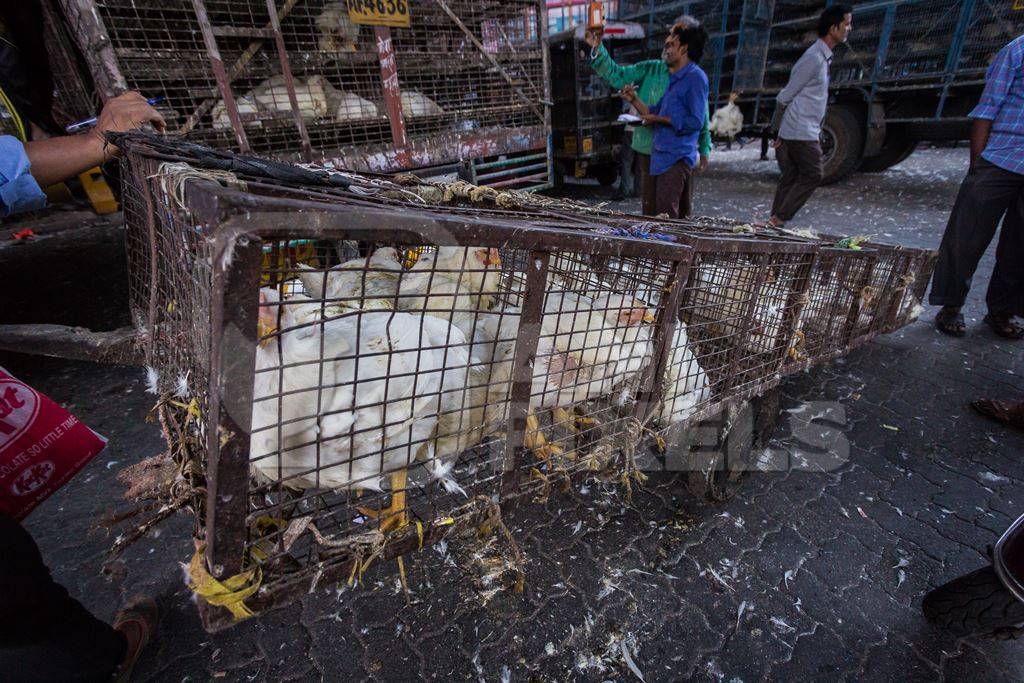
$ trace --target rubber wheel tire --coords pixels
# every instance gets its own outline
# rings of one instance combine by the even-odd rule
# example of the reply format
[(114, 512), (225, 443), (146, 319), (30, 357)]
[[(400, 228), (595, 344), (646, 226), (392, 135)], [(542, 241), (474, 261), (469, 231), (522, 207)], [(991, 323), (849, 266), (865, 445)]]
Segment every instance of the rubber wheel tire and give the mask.
[(603, 166), (592, 172), (592, 176), (604, 187), (608, 187), (614, 184), (618, 178), (618, 168), (611, 166)]
[[(822, 128), (822, 147), (825, 154), (823, 185), (831, 184), (843, 179), (855, 171), (860, 164), (864, 141), (864, 130), (854, 111), (841, 105), (828, 108)], [(833, 147), (830, 154), (828, 150), (829, 146)]]
[(1017, 600), (999, 579), (993, 567), (989, 566), (958, 578), (928, 593), (923, 600), (923, 612), (928, 621), (952, 633), (962, 636), (987, 633), (1003, 628), (1011, 627), (1024, 622), (1024, 604)]
[(822, 128), (821, 140), (824, 164), (822, 185), (832, 184), (846, 177), (856, 170), (861, 161), (864, 139), (864, 132), (856, 115), (851, 109), (839, 105), (828, 108)]
[(902, 131), (888, 131), (886, 138), (878, 155), (864, 158), (858, 170), (867, 173), (875, 173), (884, 171), (904, 161), (916, 148), (919, 141), (912, 139), (908, 140), (901, 135)]

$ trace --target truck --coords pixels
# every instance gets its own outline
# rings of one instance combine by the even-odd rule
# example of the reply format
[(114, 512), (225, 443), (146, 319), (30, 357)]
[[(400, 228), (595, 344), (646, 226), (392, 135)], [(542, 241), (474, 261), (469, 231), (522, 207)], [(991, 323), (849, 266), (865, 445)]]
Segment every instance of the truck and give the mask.
[[(831, 68), (830, 98), (821, 136), (826, 184), (836, 182), (856, 171), (877, 173), (904, 161), (921, 142), (954, 142), (969, 138), (969, 114), (983, 91), (986, 68), (1000, 48), (1024, 32), (1024, 0), (862, 0), (852, 2), (853, 30), (847, 44), (836, 48)], [(679, 14), (690, 14), (703, 22), (712, 38), (702, 64), (709, 76), (713, 106), (722, 106), (731, 92), (736, 92), (748, 135), (767, 136), (776, 101), (796, 60), (817, 37), (815, 22), (828, 3), (824, 0), (692, 0), (670, 3), (639, 2), (620, 4), (620, 19), (649, 24), (646, 56), (657, 54), (666, 26)]]
[[(585, 26), (579, 26), (550, 36), (549, 43), (553, 105), (551, 111), (554, 181), (557, 185), (564, 177), (595, 178), (604, 186), (612, 185), (618, 176), (620, 148), (623, 143), (624, 124), (617, 120), (623, 109), (622, 101), (604, 80), (597, 75), (590, 66), (590, 48), (584, 40)], [(613, 59), (619, 59), (620, 52), (641, 46), (644, 38), (643, 28), (638, 24), (611, 21), (604, 25), (604, 43)]]

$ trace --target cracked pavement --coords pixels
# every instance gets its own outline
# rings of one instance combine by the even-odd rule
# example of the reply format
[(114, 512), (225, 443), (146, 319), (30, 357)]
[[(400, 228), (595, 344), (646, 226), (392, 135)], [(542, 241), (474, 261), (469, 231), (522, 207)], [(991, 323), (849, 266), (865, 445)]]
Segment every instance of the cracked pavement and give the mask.
[[(754, 472), (740, 480), (731, 499), (717, 504), (695, 497), (677, 473), (655, 473), (629, 501), (622, 490), (592, 482), (574, 492), (518, 508), (506, 521), (527, 558), (525, 592), (488, 591), (463, 568), (474, 549), (454, 541), (413, 554), (407, 561), (413, 603), (407, 605), (391, 565), (375, 564), (359, 589), (323, 586), (302, 600), (212, 636), (202, 630), (179, 565), (191, 555), (190, 520), (178, 516), (132, 547), (105, 577), (99, 569), (112, 536), (92, 528), (123, 491), (114, 478), (120, 468), (163, 449), (158, 428), (144, 419), (151, 402), (139, 370), (0, 353), (0, 364), (65, 405), (111, 441), (108, 449), (26, 522), (60, 582), (101, 617), (110, 619), (123, 599), (140, 592), (157, 595), (163, 611), (162, 628), (135, 671), (139, 681), (407, 680), (414, 677), (465, 680), (605, 680), (612, 679), (745, 681), (772, 680), (1022, 680), (1024, 653), (1020, 642), (956, 638), (929, 627), (919, 610), (927, 590), (987, 562), (986, 550), (1024, 507), (1024, 438), (970, 412), (966, 401), (980, 395), (1003, 397), (1021, 393), (1021, 345), (999, 340), (981, 327), (981, 298), (992, 264), (990, 254), (982, 263), (967, 310), (968, 337), (952, 340), (933, 331), (930, 310), (922, 320), (831, 363), (787, 379), (781, 387), (784, 410), (815, 401), (835, 401), (844, 409), (818, 421), (849, 441), (849, 460), (833, 471)], [(794, 225), (892, 240), (916, 246), (936, 247), (966, 163), (966, 150), (922, 150), (888, 173), (858, 176), (818, 192)], [(769, 202), (776, 170), (751, 148), (713, 155), (711, 171), (697, 185), (697, 211), (745, 219), (760, 217)], [(794, 420), (784, 413), (770, 446), (794, 448)]]

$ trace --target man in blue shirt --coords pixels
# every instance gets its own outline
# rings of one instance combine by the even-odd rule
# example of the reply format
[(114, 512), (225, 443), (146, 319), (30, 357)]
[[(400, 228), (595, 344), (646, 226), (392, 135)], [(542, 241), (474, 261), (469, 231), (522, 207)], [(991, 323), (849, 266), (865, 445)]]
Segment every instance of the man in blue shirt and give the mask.
[(973, 119), (970, 148), (970, 168), (962, 183), (942, 240), (933, 279), (929, 303), (943, 306), (936, 318), (936, 327), (946, 334), (961, 337), (965, 334), (964, 318), (960, 311), (969, 290), (972, 277), (1001, 220), (1002, 228), (996, 252), (996, 263), (986, 295), (987, 313), (983, 321), (999, 336), (1010, 339), (1022, 339), (1024, 331), (1012, 318), (1024, 312), (1024, 36), (1020, 36), (1004, 47), (995, 57), (986, 74), (986, 84), (979, 103), (969, 115)]
[(649, 174), (655, 179), (655, 213), (678, 219), (687, 181), (697, 163), (698, 157), (698, 138), (706, 117), (708, 102), (708, 78), (698, 65), (708, 38), (705, 28), (698, 26), (684, 27), (678, 23), (670, 31), (665, 41), (664, 58), (670, 74), (668, 88), (657, 104), (649, 106), (638, 98), (634, 86), (628, 85), (622, 89), (623, 97), (636, 108), (644, 124), (654, 126), (654, 132)]
[[(13, 518), (0, 513), (0, 615), (0, 670), (3, 680), (119, 680), (127, 681), (132, 668), (156, 624), (155, 604), (150, 600), (138, 600), (119, 611), (112, 627), (94, 616), (53, 579), (31, 535)], [(0, 136), (0, 216), (44, 208), (46, 199), (41, 188), (77, 175), (119, 152), (104, 140), (103, 133), (129, 131), (149, 122), (162, 132), (165, 119), (135, 91), (108, 100), (98, 117), (97, 125), (88, 133), (22, 143), (12, 136)]]

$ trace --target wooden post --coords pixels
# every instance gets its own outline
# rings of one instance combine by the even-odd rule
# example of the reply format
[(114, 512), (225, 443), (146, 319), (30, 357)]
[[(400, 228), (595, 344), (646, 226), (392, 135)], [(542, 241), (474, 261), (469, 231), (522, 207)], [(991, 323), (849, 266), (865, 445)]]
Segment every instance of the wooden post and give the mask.
[(407, 168), (411, 166), (406, 128), (403, 114), (397, 67), (390, 29), (385, 26), (374, 26), (375, 36), (381, 72), (384, 101), (390, 123), (392, 136), (397, 158), (403, 167)]
[(205, 555), (209, 572), (217, 579), (239, 574), (243, 567), (247, 535), (246, 518), (248, 509), (249, 451), (257, 338), (258, 292), (262, 260), (262, 241), (251, 236), (245, 244), (232, 236), (218, 238), (214, 253), (213, 295), (211, 302), (211, 329), (209, 407), (207, 427), (207, 494)]

